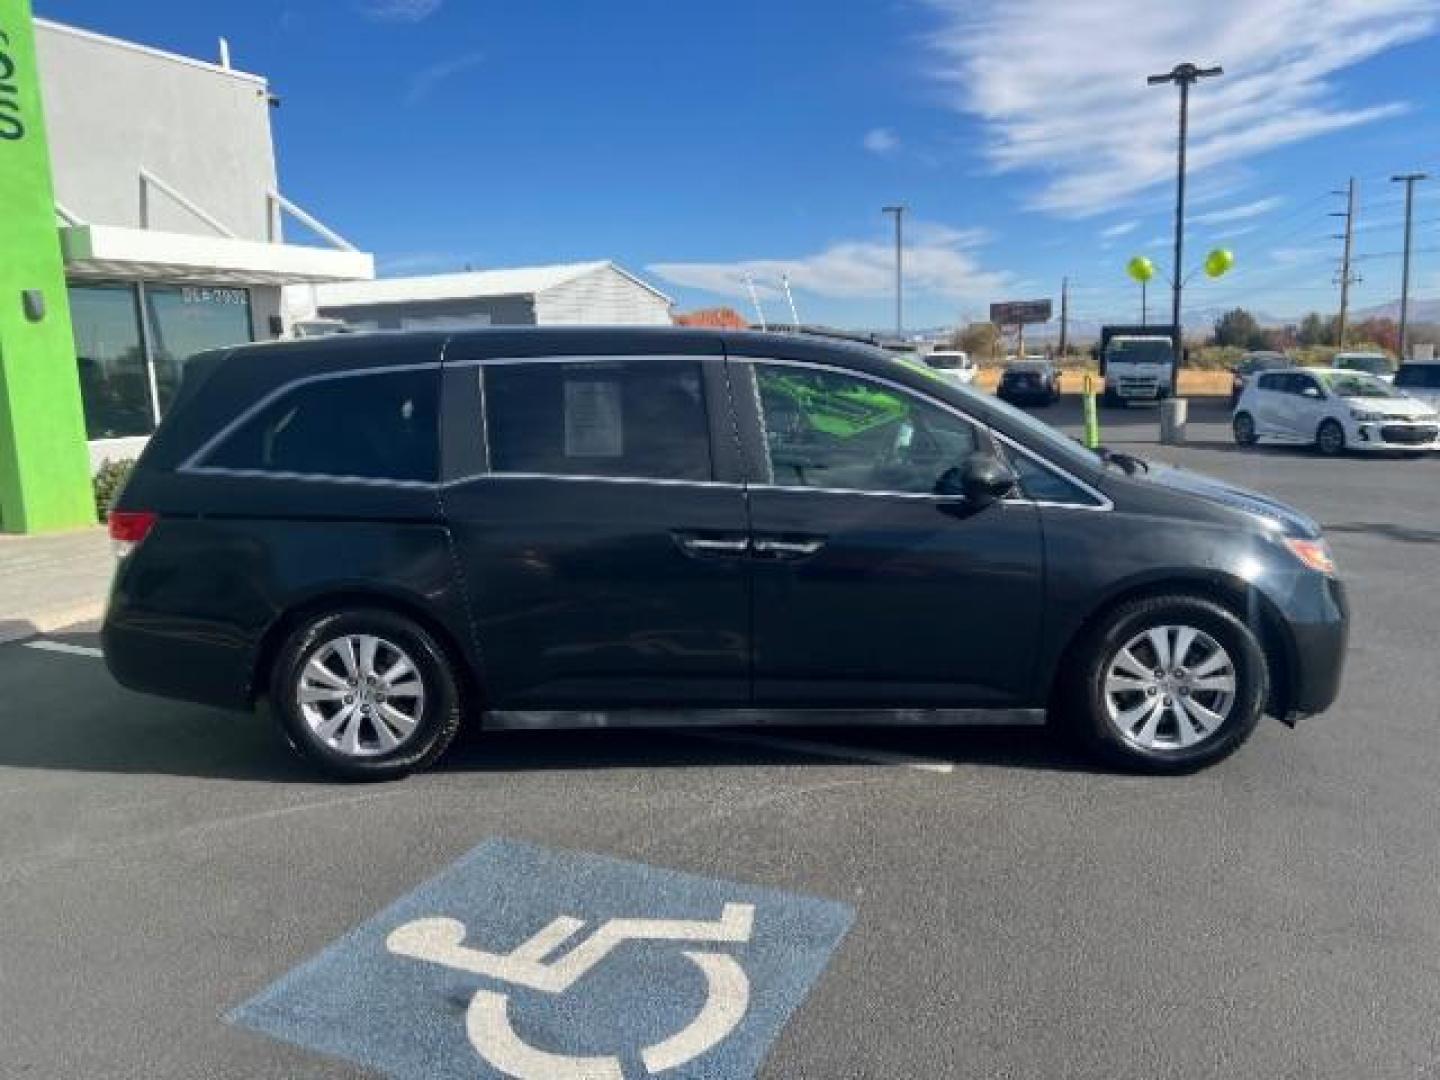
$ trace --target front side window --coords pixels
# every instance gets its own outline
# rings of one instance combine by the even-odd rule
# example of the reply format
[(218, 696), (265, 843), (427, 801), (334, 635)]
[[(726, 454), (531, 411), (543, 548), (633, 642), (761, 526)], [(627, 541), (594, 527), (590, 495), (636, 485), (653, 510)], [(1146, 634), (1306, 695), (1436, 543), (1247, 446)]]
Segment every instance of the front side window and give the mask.
[(775, 485), (874, 492), (933, 493), (942, 474), (958, 466), (978, 448), (976, 429), (971, 424), (949, 412), (909, 394), (858, 377), (833, 372), (759, 363), (754, 366), (771, 476)]
[(487, 438), (491, 472), (560, 476), (702, 481), (714, 479), (701, 362), (692, 358), (635, 358), (489, 364), (483, 370)]
[(435, 481), (437, 469), (437, 373), (431, 369), (373, 374), (358, 373), (306, 382), (280, 395), (244, 421), (201, 461), (200, 466), (268, 473), (408, 481)]

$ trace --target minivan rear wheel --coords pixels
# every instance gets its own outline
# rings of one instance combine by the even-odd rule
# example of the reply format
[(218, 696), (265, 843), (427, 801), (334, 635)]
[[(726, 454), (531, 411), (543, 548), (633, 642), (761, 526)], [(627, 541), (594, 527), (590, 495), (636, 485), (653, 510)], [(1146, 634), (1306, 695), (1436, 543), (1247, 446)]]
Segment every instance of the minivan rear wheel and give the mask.
[(1254, 633), (1228, 610), (1210, 601), (1192, 596), (1148, 598), (1125, 604), (1107, 616), (1073, 657), (1074, 667), (1067, 693), (1082, 734), (1095, 751), (1112, 763), (1139, 771), (1171, 773), (1193, 771), (1228, 756), (1252, 734), (1268, 696), (1268, 672), (1264, 653)]
[(457, 681), (445, 650), (421, 625), (397, 613), (376, 609), (360, 609), (323, 614), (299, 626), (284, 642), (271, 673), (270, 700), (289, 742), (304, 756), (333, 777), (350, 780), (383, 780), (401, 777), (434, 763), (450, 744), (460, 725), (460, 705)]

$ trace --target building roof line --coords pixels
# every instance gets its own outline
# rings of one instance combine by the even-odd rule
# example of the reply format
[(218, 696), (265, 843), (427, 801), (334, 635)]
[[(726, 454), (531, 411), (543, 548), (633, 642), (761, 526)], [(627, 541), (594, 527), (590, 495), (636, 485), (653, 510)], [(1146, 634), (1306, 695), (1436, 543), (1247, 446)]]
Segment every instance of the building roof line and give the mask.
[(36, 26), (70, 35), (85, 40), (114, 47), (228, 76), (264, 87), (268, 85), (266, 77), (176, 53), (35, 16), (34, 21)]

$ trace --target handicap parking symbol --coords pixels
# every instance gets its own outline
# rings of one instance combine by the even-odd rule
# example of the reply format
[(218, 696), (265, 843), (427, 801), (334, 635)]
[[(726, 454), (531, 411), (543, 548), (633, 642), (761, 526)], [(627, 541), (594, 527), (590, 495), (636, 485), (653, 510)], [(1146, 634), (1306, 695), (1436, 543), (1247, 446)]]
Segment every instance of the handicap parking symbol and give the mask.
[(650, 1076), (720, 1080), (754, 1076), (787, 1020), (806, 997), (853, 920), (853, 909), (837, 902), (696, 876), (600, 856), (552, 850), (494, 838), (339, 940), (229, 1014), (231, 1022), (398, 1077), (509, 1077), (518, 1080), (626, 1080)]

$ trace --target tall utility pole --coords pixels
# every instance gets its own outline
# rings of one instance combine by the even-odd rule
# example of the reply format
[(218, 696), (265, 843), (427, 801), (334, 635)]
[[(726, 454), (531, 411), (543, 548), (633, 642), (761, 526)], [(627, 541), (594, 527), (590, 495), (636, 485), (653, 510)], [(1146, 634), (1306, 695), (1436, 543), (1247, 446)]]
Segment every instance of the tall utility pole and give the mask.
[(1059, 354), (1062, 362), (1067, 353), (1068, 339), (1068, 276), (1062, 278), (1060, 326), (1059, 341)]
[(882, 213), (894, 214), (895, 236), (895, 315), (897, 337), (903, 337), (903, 216), (906, 210), (905, 205), (891, 205), (882, 208)]
[(1192, 63), (1181, 63), (1168, 73), (1148, 76), (1147, 85), (1174, 83), (1179, 87), (1179, 120), (1176, 211), (1175, 216), (1174, 261), (1172, 284), (1172, 318), (1175, 357), (1178, 363), (1183, 355), (1182, 348), (1181, 308), (1183, 277), (1183, 245), (1187, 134), (1188, 130), (1188, 102), (1190, 86), (1202, 78), (1223, 75), (1223, 70), (1219, 65), (1209, 68), (1201, 68)]
[(1345, 227), (1342, 237), (1344, 242), (1339, 282), (1340, 286), (1340, 297), (1337, 324), (1337, 345), (1343, 350), (1347, 325), (1349, 288), (1354, 280), (1351, 273), (1351, 262), (1355, 205), (1355, 180), (1352, 176), (1348, 183), (1346, 193), (1348, 206), (1344, 212), (1333, 212), (1331, 216), (1344, 217)]
[(1429, 174), (1418, 172), (1392, 176), (1392, 182), (1403, 182), (1406, 186), (1402, 281), (1398, 340), (1400, 360), (1403, 364), (1406, 357), (1409, 289), (1411, 258), (1413, 192), (1415, 181), (1427, 179)]

